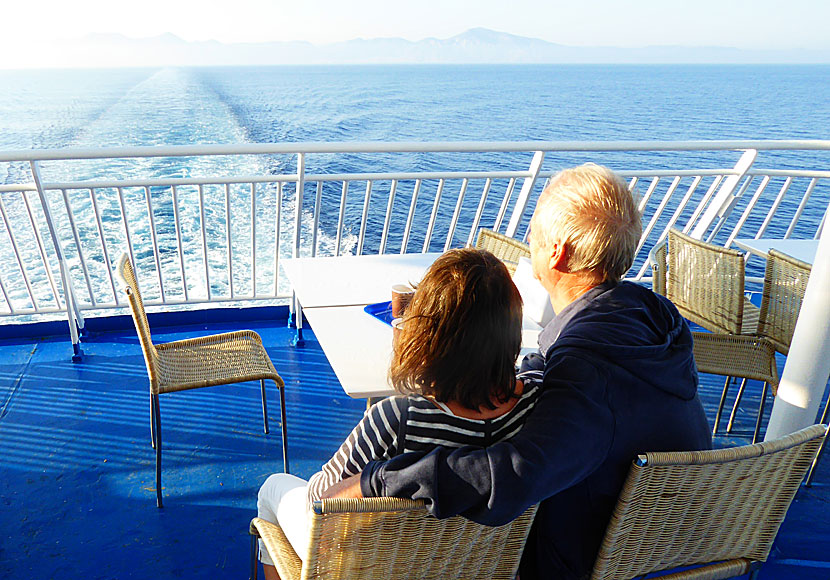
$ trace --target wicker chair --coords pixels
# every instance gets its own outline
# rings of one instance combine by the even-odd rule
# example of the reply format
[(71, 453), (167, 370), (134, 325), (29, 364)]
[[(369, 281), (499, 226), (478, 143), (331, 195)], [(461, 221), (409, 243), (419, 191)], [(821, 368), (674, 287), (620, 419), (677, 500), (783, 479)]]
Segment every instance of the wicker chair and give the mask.
[(768, 254), (757, 334), (766, 337), (774, 343), (777, 351), (785, 355), (788, 353), (798, 315), (803, 301), (812, 265), (771, 248)]
[(250, 523), (252, 578), (257, 578), (257, 538), (262, 538), (282, 580), (311, 580), (338, 579), (360, 580), (449, 579), (453, 578), (514, 580), (521, 555), (537, 506), (532, 506), (514, 521), (499, 527), (490, 527), (478, 524), (459, 516), (438, 520), (427, 513), (422, 502), (395, 498), (367, 498), (363, 499), (332, 499), (315, 502), (309, 525), (309, 548), (303, 559), (296, 554), (279, 525), (255, 517)]
[(161, 463), (161, 424), (159, 404), (159, 394), (167, 393), (212, 386), (259, 380), (262, 401), (264, 428), (265, 433), (269, 433), (265, 389), (265, 380), (273, 380), (280, 394), (282, 443), (283, 447), (284, 471), (288, 473), (287, 439), (284, 388), (284, 381), (276, 371), (262, 344), (260, 336), (255, 332), (247, 330), (182, 340), (154, 345), (135, 274), (129, 257), (124, 253), (119, 259), (117, 270), (127, 296), (143, 353), (149, 377), (150, 397), (151, 443), (156, 453), (156, 484), (157, 506), (162, 508)]
[(658, 577), (675, 580), (714, 580), (742, 575), (751, 572), (754, 576), (768, 556), (774, 539), (805, 474), (827, 431), (826, 425), (815, 425), (774, 441), (728, 449), (691, 452), (664, 452), (641, 455), (632, 466), (610, 521), (591, 576), (591, 580), (621, 580), (688, 566), (698, 567)]
[[(756, 335), (761, 311), (744, 296), (744, 260), (741, 252), (694, 239), (676, 230), (670, 230), (668, 236), (668, 250), (665, 244), (658, 245), (650, 254), (654, 291), (663, 294), (673, 302), (684, 317), (713, 333), (694, 333), (694, 353), (699, 372), (726, 376), (718, 409), (713, 424), (713, 433), (717, 433), (726, 399), (733, 377), (743, 378), (739, 392), (743, 392), (747, 379), (764, 381), (764, 393), (770, 384), (777, 391), (778, 378), (774, 355), (775, 347)], [(737, 407), (736, 402), (727, 428), (730, 432)], [(757, 422), (753, 442), (757, 441), (761, 422)]]
[(665, 296), (672, 301), (684, 317), (710, 331), (731, 334), (741, 334), (744, 327), (744, 312), (746, 305), (744, 294), (744, 262), (742, 253), (692, 238), (676, 230), (670, 230), (668, 237), (668, 250), (666, 254), (665, 283)]
[(488, 250), (505, 263), (510, 274), (514, 274), (520, 257), (530, 257), (530, 250), (529, 246), (513, 238), (504, 235), (489, 229), (482, 228), (479, 232), (475, 247), (478, 249)]
[[(759, 316), (756, 329), (752, 336), (717, 335), (704, 333), (695, 333), (695, 359), (701, 372), (743, 378), (733, 405), (726, 431), (731, 432), (736, 414), (748, 379), (763, 381), (763, 385), (752, 443), (758, 440), (768, 389), (776, 396), (779, 380), (775, 357), (776, 351), (787, 355), (811, 269), (809, 264), (772, 249), (768, 254)], [(717, 419), (721, 414), (730, 382), (726, 381), (718, 410)]]

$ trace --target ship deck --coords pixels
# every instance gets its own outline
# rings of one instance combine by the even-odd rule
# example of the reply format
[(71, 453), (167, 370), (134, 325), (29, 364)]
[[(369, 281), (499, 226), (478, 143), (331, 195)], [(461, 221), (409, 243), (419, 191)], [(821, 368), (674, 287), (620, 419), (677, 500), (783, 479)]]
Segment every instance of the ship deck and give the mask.
[[(150, 445), (147, 375), (137, 337), (128, 317), (88, 321), (81, 363), (70, 362), (71, 346), (65, 334), (47, 335), (60, 325), (31, 326), (26, 336), (0, 338), (0, 514), (0, 578), (245, 578), (249, 569), (248, 521), (255, 515), (257, 490), (269, 473), (282, 470), (278, 396), (272, 385), (268, 395), (271, 434), (263, 434), (258, 383), (209, 388), (162, 396), (164, 509), (155, 507), (154, 453)], [(366, 404), (345, 395), (310, 329), (303, 347), (290, 346), (293, 331), (286, 324), (287, 308), (249, 309), (248, 321), (236, 311), (192, 315), (186, 320), (150, 318), (157, 343), (247, 327), (260, 333), (268, 352), (285, 381), (291, 473), (308, 478), (327, 460), (361, 416)], [(830, 461), (820, 462), (813, 486), (801, 488), (759, 578), (826, 579), (830, 574)], [(760, 388), (748, 388), (733, 434), (716, 438), (716, 446), (743, 445), (750, 441)], [(700, 393), (711, 423), (721, 394), (721, 378), (703, 376)]]

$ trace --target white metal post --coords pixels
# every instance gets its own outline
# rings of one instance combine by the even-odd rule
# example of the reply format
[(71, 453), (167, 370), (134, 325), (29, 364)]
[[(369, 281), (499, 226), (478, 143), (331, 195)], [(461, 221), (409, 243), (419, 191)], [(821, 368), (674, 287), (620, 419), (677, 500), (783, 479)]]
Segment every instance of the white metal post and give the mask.
[(690, 234), (693, 238), (702, 240), (710, 226), (719, 218), (723, 218), (731, 212), (738, 197), (732, 195), (737, 186), (751, 166), (757, 156), (757, 149), (748, 149), (742, 155), (734, 167), (735, 173), (727, 177), (705, 211), (702, 217)]
[[(305, 158), (304, 153), (300, 152), (297, 155), (297, 176), (295, 202), (295, 214), (294, 243), (292, 249), (292, 257), (297, 259), (300, 255), (302, 212), (305, 168)], [(293, 324), (296, 328), (296, 333), (294, 338), (291, 343), (296, 346), (300, 346), (304, 344), (302, 329), (302, 307), (297, 299), (296, 294), (292, 288), (292, 298), (290, 302), (289, 327)]]
[(796, 431), (815, 422), (818, 410), (830, 373), (830, 228), (824, 228), (821, 236), (781, 380), (764, 440), (771, 440)]
[(49, 207), (43, 186), (38, 162), (33, 159), (30, 164), (35, 185), (38, 193), (45, 219), (55, 250), (62, 282), (70, 335), (73, 349), (72, 362), (79, 362), (83, 354), (80, 345), (79, 329), (83, 329), (83, 320), (78, 309), (71, 280)]
[(524, 179), (524, 181), (509, 221), (505, 234), (510, 237), (514, 237), (534, 186), (542, 165), (544, 158), (544, 151), (536, 151), (533, 157), (529, 169), (532, 175)]

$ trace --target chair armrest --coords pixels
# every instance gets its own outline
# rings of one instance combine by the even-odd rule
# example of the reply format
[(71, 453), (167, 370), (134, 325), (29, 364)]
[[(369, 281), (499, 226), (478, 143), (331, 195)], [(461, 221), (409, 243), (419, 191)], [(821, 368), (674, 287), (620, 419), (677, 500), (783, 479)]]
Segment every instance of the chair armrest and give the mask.
[(667, 264), (667, 242), (664, 240), (653, 247), (648, 254), (648, 261), (652, 270), (652, 288), (654, 292), (666, 296)]
[(279, 525), (257, 517), (251, 520), (249, 533), (262, 539), (269, 554), (277, 569), (280, 578), (284, 580), (299, 580), (302, 570), (303, 562), (296, 553)]

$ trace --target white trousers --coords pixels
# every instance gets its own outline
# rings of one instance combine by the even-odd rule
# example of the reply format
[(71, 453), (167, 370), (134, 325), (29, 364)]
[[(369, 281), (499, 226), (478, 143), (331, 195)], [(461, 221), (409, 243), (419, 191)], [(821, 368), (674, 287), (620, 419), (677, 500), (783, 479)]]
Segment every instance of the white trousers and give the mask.
[[(308, 540), (307, 486), (308, 482), (291, 474), (277, 473), (269, 476), (259, 490), (257, 503), (258, 515), (262, 519), (279, 524), (293, 548), (301, 559), (305, 558)], [(260, 561), (264, 564), (275, 565), (263, 543), (260, 539)]]

